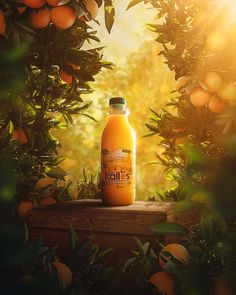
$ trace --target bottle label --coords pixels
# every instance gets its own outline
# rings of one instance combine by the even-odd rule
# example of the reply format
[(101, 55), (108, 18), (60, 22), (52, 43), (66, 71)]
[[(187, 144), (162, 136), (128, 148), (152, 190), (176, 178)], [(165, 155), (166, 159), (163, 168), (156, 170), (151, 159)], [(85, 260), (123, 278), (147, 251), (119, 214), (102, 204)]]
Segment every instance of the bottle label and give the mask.
[(133, 154), (131, 150), (123, 149), (119, 149), (111, 151), (107, 149), (103, 149), (102, 152), (102, 159), (101, 164), (102, 172), (101, 176), (102, 180), (102, 185), (105, 186), (117, 185), (117, 189), (125, 186), (130, 185), (133, 183), (133, 174), (132, 176), (133, 168)]

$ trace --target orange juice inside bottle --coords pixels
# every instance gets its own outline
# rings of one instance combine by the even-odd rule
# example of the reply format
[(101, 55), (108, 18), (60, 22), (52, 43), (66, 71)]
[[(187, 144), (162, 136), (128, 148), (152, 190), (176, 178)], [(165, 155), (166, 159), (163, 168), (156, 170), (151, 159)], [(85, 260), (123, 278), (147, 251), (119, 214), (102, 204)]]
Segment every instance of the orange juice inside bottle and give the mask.
[(124, 98), (116, 97), (109, 100), (109, 109), (107, 122), (102, 134), (101, 143), (101, 183), (102, 199), (104, 204), (110, 206), (119, 206), (132, 204), (135, 198), (135, 146), (136, 140), (134, 131), (128, 120), (128, 112), (126, 108), (126, 103)]

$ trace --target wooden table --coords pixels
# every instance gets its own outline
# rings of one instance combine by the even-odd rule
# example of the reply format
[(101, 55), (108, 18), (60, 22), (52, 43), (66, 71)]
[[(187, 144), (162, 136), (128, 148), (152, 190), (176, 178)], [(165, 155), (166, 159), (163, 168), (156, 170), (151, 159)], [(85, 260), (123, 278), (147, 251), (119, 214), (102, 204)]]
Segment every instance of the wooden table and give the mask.
[(134, 244), (133, 237), (138, 237), (142, 242), (149, 241), (154, 250), (158, 250), (158, 245), (155, 239), (157, 239), (162, 243), (176, 242), (179, 239), (176, 237), (158, 236), (149, 229), (151, 225), (167, 221), (173, 221), (181, 224), (188, 228), (199, 220), (199, 211), (194, 211), (176, 214), (174, 210), (174, 205), (170, 203), (148, 202), (137, 201), (132, 206), (116, 207), (104, 207), (100, 200), (77, 200), (49, 206), (36, 207), (31, 212), (29, 218), (29, 228), (30, 238), (33, 240), (41, 235), (48, 246), (58, 246), (59, 254), (64, 255), (68, 252), (68, 229), (69, 225), (73, 226), (77, 232), (79, 239), (94, 235), (99, 245), (100, 249), (113, 248), (113, 258), (116, 260), (123, 260), (130, 257), (131, 251), (134, 250)]

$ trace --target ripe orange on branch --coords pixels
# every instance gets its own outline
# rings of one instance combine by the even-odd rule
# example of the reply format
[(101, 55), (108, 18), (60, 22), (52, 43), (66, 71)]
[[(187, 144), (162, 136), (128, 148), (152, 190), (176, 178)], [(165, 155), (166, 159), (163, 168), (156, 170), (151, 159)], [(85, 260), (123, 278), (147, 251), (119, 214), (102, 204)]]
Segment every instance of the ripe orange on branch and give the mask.
[(67, 6), (58, 6), (53, 8), (52, 9), (50, 14), (51, 20), (51, 21), (57, 28), (62, 29), (67, 29), (71, 27), (75, 22), (76, 18), (76, 14), (75, 10), (71, 7)]
[(21, 201), (18, 206), (17, 209), (18, 216), (23, 219), (26, 219), (28, 215), (30, 210), (31, 210), (33, 206), (33, 202), (29, 200), (30, 201)]
[(4, 35), (5, 33), (6, 28), (5, 17), (2, 10), (0, 10), (0, 35)]
[(181, 136), (183, 137), (177, 137), (175, 140), (175, 144), (180, 145), (184, 145), (188, 140), (186, 136)]
[(159, 262), (161, 267), (163, 268), (167, 261), (170, 256), (166, 257), (167, 259), (165, 259), (165, 252), (169, 253), (172, 256), (183, 264), (186, 265), (188, 262), (190, 256), (188, 251), (183, 245), (176, 243), (172, 243), (174, 244), (170, 244), (163, 247), (160, 253), (159, 258)]
[(162, 295), (174, 295), (175, 280), (176, 280), (174, 276), (166, 272), (162, 271), (161, 271), (154, 274), (150, 277), (149, 282), (153, 284)]
[(23, 128), (21, 127), (15, 127), (12, 134), (12, 139), (16, 140), (22, 145), (27, 144), (28, 142), (28, 140), (25, 132)]
[(199, 87), (198, 87), (194, 89), (190, 96), (190, 100), (195, 107), (201, 107), (207, 104), (210, 98), (210, 93), (203, 89)]
[[(64, 69), (60, 69), (59, 71), (59, 75), (62, 81), (63, 81), (68, 84), (71, 84), (73, 80), (73, 78), (71, 74), (67, 73)], [(68, 64), (70, 66), (75, 70), (79, 70), (80, 68), (79, 66), (72, 63)]]
[(66, 289), (71, 285), (72, 281), (72, 273), (69, 267), (63, 263), (56, 261), (51, 264), (54, 265), (57, 271), (57, 274), (60, 286), (64, 291)]
[(206, 86), (208, 91), (212, 93), (214, 93), (218, 91), (221, 88), (222, 84), (222, 78), (215, 72), (208, 72), (205, 77), (203, 81)]
[(27, 7), (34, 8), (39, 8), (45, 5), (45, 0), (23, 0), (23, 2)]
[(55, 184), (56, 180), (54, 178), (48, 177), (44, 177), (42, 178), (41, 178), (36, 182), (35, 187), (36, 190), (39, 190), (47, 186)]
[(208, 104), (209, 110), (214, 113), (222, 113), (226, 107), (227, 104), (225, 100), (223, 100), (216, 96), (211, 96), (211, 97)]
[(44, 28), (48, 26), (50, 22), (50, 13), (48, 9), (46, 8), (41, 8), (43, 9), (36, 10), (32, 12), (31, 12), (30, 16), (30, 20), (33, 27), (39, 29), (40, 29)]

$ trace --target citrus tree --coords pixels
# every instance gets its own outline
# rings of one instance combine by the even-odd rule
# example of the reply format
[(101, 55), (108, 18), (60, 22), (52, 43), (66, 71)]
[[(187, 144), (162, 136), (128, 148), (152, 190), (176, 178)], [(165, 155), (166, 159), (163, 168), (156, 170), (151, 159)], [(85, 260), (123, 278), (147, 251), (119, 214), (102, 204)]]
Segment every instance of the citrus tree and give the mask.
[[(88, 108), (92, 101), (83, 101), (81, 94), (91, 92), (90, 81), (94, 81), (95, 75), (104, 67), (110, 67), (110, 63), (102, 60), (101, 46), (84, 49), (83, 45), (91, 41), (100, 42), (90, 25), (90, 21), (95, 21), (99, 9), (104, 9), (106, 27), (110, 32), (114, 19), (114, 10), (111, 1), (79, 0), (64, 1), (50, 0), (6, 0), (0, 2), (0, 174), (0, 200), (1, 222), (0, 228), (1, 250), (0, 265), (1, 281), (6, 279), (3, 293), (14, 294), (19, 286), (18, 275), (33, 269), (43, 275), (43, 270), (49, 270), (46, 266), (48, 259), (53, 263), (54, 272), (62, 273), (66, 272), (70, 277), (70, 272), (62, 265), (57, 263), (54, 249), (44, 257), (40, 256), (43, 250), (41, 241), (34, 247), (26, 245), (28, 238), (26, 225), (19, 219), (25, 219), (33, 204), (51, 204), (62, 199), (70, 198), (68, 187), (63, 184), (66, 173), (59, 165), (64, 158), (59, 156), (57, 150), (60, 143), (50, 132), (55, 128), (65, 128), (72, 123), (74, 115), (84, 115), (84, 110)], [(57, 285), (48, 286), (48, 293), (58, 294)], [(41, 295), (45, 287), (42, 283), (37, 292)], [(9, 287), (12, 293), (5, 292), (5, 287)]]
[[(198, 186), (208, 182), (207, 173), (193, 163), (195, 159), (201, 162), (208, 160), (221, 159), (229, 152), (225, 147), (225, 140), (228, 135), (235, 134), (235, 122), (236, 86), (234, 82), (235, 65), (231, 54), (235, 44), (234, 32), (236, 27), (232, 19), (227, 18), (227, 8), (219, 1), (170, 1), (154, 1), (153, 5), (158, 11), (158, 18), (164, 18), (163, 24), (147, 25), (150, 29), (158, 34), (157, 41), (163, 45), (160, 55), (164, 56), (171, 71), (174, 71), (176, 79), (175, 97), (165, 110), (160, 114), (153, 112), (153, 117), (147, 126), (152, 134), (159, 134), (162, 139), (162, 145), (165, 151), (163, 155), (158, 158), (167, 168), (167, 173), (172, 172), (172, 176), (179, 182), (179, 187), (184, 193), (179, 197), (185, 199), (193, 196)], [(208, 19), (208, 12), (213, 16)]]
[[(148, 24), (149, 29), (157, 34), (156, 41), (163, 45), (159, 55), (163, 55), (170, 70), (174, 72), (177, 86), (173, 90), (174, 98), (160, 113), (153, 110), (151, 120), (147, 125), (151, 135), (159, 135), (164, 152), (158, 154), (158, 161), (166, 167), (166, 173), (172, 176), (178, 183), (177, 189), (166, 192), (165, 197), (173, 201), (187, 201), (191, 207), (198, 203), (204, 204), (204, 213), (199, 227), (192, 231), (187, 240), (182, 242), (191, 255), (186, 267), (181, 268), (176, 260), (179, 256), (179, 251), (172, 248), (159, 256), (167, 264), (163, 266), (165, 271), (178, 279), (171, 292), (167, 287), (164, 293), (173, 294), (173, 289), (177, 288), (175, 292), (182, 294), (235, 294), (235, 286), (235, 238), (235, 194), (236, 190), (233, 172), (235, 165), (235, 135), (236, 93), (235, 74), (236, 66), (233, 56), (235, 48), (235, 13), (236, 7), (233, 1), (158, 0), (148, 1), (157, 11), (157, 24)], [(186, 235), (177, 224), (164, 224), (154, 228), (159, 233), (175, 233)], [(163, 288), (159, 278), (161, 274), (157, 273), (151, 280), (161, 292)], [(173, 277), (165, 275), (169, 282), (173, 287)], [(129, 8), (142, 1), (131, 1)]]
[[(83, 45), (91, 41), (99, 42), (95, 32), (90, 26), (90, 22), (96, 19), (99, 7), (104, 6), (106, 27), (110, 32), (114, 19), (114, 9), (110, 1), (97, 1), (93, 0), (81, 1), (46, 1), (42, 0), (30, 1), (13, 1), (1, 1), (0, 10), (0, 137), (2, 185), (1, 194), (4, 201), (11, 201), (19, 203), (18, 212), (22, 218), (34, 202), (48, 204), (61, 199), (70, 198), (67, 187), (61, 183), (67, 173), (59, 165), (65, 158), (58, 155), (57, 149), (60, 143), (51, 133), (52, 129), (65, 128), (73, 122), (73, 115), (85, 115), (84, 111), (90, 106), (91, 100), (83, 101), (81, 94), (92, 92), (90, 81), (94, 81), (94, 76), (104, 67), (109, 68), (111, 64), (102, 60), (101, 46), (85, 50)], [(50, 196), (54, 195), (55, 199)]]

